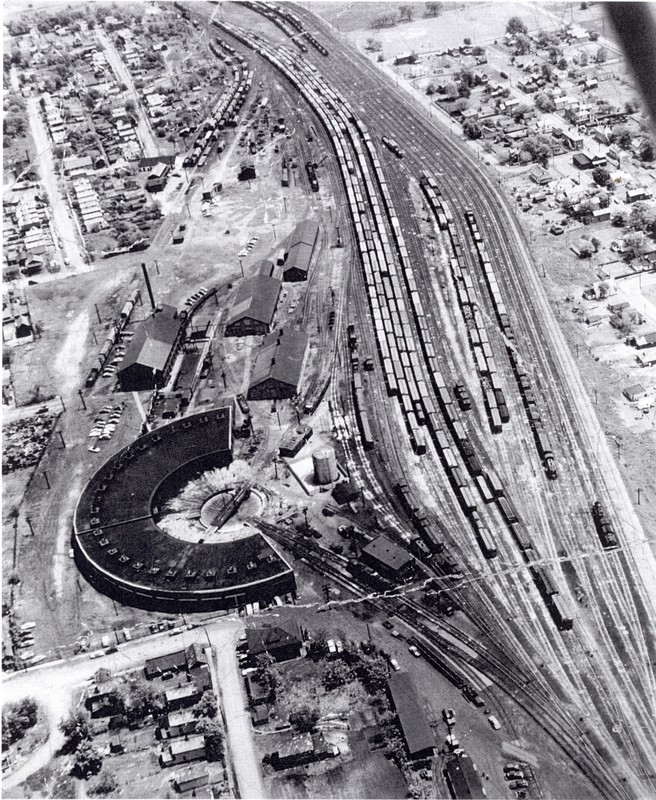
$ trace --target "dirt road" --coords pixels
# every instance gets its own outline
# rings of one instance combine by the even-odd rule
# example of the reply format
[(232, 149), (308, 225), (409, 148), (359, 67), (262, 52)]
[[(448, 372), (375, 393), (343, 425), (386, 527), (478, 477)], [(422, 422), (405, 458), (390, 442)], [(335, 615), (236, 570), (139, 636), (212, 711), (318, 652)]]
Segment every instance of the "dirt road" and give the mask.
[(27, 101), (27, 109), (30, 127), (38, 156), (37, 161), (41, 182), (46, 190), (49, 200), (52, 217), (52, 225), (62, 242), (64, 256), (70, 261), (71, 268), (79, 272), (89, 270), (80, 248), (75, 224), (72, 218), (70, 208), (59, 187), (55, 171), (51, 146), (43, 119), (39, 113), (38, 97), (29, 97)]
[[(62, 737), (57, 725), (72, 706), (76, 693), (101, 666), (115, 673), (137, 669), (142, 666), (145, 660), (184, 648), (194, 643), (206, 648), (209, 639), (220, 655), (220, 667), (218, 674), (222, 696), (227, 700), (226, 713), (230, 736), (232, 731), (242, 731), (237, 735), (245, 737), (235, 740), (239, 746), (233, 748), (240, 765), (238, 774), (245, 787), (256, 786), (256, 779), (259, 775), (259, 766), (255, 760), (254, 777), (249, 778), (244, 769), (254, 769), (248, 761), (247, 745), (251, 738), (250, 719), (244, 710), (242, 695), (235, 701), (235, 691), (239, 692), (239, 673), (234, 653), (234, 644), (244, 627), (237, 616), (227, 616), (171, 639), (166, 632), (121, 645), (118, 651), (91, 661), (87, 654), (14, 673), (4, 677), (4, 694), (15, 702), (26, 697), (34, 697), (45, 709), (49, 722), (49, 740), (40, 748), (13, 774), (3, 778), (3, 788), (10, 788), (17, 785), (46, 764), (61, 745)], [(249, 729), (239, 723), (233, 726), (230, 715), (236, 707), (248, 721)], [(243, 794), (242, 797), (263, 797), (263, 793)]]
[(145, 115), (130, 73), (118, 52), (103, 30), (96, 26), (96, 34), (105, 52), (108, 61), (118, 80), (127, 86), (127, 93), (135, 104), (137, 119), (137, 130), (139, 139), (144, 149), (145, 156), (154, 157), (159, 155), (159, 148), (156, 141), (149, 123)]

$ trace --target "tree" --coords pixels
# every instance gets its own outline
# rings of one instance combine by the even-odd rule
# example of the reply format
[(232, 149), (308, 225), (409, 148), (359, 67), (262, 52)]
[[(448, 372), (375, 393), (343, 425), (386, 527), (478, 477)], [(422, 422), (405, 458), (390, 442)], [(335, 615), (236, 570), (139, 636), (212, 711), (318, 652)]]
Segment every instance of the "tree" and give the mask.
[(107, 768), (105, 766), (100, 772), (94, 782), (89, 788), (87, 792), (89, 796), (107, 796), (114, 793), (118, 787), (118, 781), (114, 773)]
[(629, 222), (630, 227), (635, 230), (644, 231), (651, 227), (656, 217), (656, 208), (643, 202), (638, 202), (633, 205), (630, 213)]
[(329, 650), (327, 643), (328, 639), (328, 633), (322, 628), (315, 630), (313, 638), (307, 648), (307, 656), (315, 662), (320, 660), (328, 654)]
[(393, 27), (397, 24), (398, 20), (397, 16), (393, 13), (388, 13), (379, 16), (372, 21), (371, 26), (375, 30), (384, 28)]
[(465, 37), (464, 39), (464, 43), (466, 46), (470, 46), (472, 43), (472, 39), (469, 37)]
[(611, 224), (616, 227), (626, 227), (628, 224), (628, 214), (624, 211), (618, 211), (611, 219)]
[(535, 95), (534, 104), (537, 109), (545, 113), (551, 112), (555, 110), (555, 102), (551, 96), (544, 92), (539, 92)]
[(102, 768), (103, 760), (101, 753), (88, 739), (80, 742), (75, 751), (73, 766), (71, 770), (71, 775), (81, 779), (87, 779), (92, 776), (98, 774)]
[(332, 691), (350, 683), (353, 679), (353, 671), (345, 662), (340, 659), (329, 663), (324, 669), (322, 677), (322, 683), (327, 691)]
[(320, 718), (320, 714), (318, 709), (303, 705), (295, 714), (295, 720), (294, 725), (300, 733), (306, 733), (314, 731), (316, 724)]
[(407, 3), (403, 3), (403, 4), (399, 6), (399, 20), (404, 21), (411, 22), (415, 13), (415, 9), (413, 5)]
[(217, 710), (218, 712), (215, 694), (212, 690), (208, 690), (203, 693), (200, 701), (193, 707), (193, 713), (195, 717), (204, 717), (212, 719), (217, 716)]
[(639, 108), (639, 101), (635, 100), (630, 100), (625, 102), (624, 108), (626, 114), (632, 114), (636, 112)]
[(506, 27), (506, 32), (511, 34), (515, 34), (520, 33), (525, 34), (529, 31), (527, 27), (520, 17), (516, 16), (512, 16), (508, 21)]
[(223, 742), (224, 738), (223, 729), (218, 719), (203, 718), (198, 723), (196, 729), (196, 733), (202, 733), (205, 739), (206, 755), (208, 761), (217, 761), (223, 758), (224, 751)]
[(648, 139), (643, 142), (639, 152), (639, 156), (642, 161), (653, 161), (655, 157), (655, 153), (654, 142), (652, 139)]
[(601, 167), (596, 167), (592, 172), (592, 177), (595, 183), (600, 186), (606, 186), (611, 183), (611, 177), (609, 171)]
[(158, 714), (164, 707), (164, 701), (162, 697), (151, 683), (143, 678), (140, 678), (129, 685), (129, 694), (128, 713), (134, 718), (142, 718), (148, 714)]
[(632, 134), (628, 126), (624, 125), (617, 125), (612, 128), (610, 136), (609, 138), (612, 142), (625, 149), (631, 146)]
[(269, 653), (264, 653), (257, 656), (255, 660), (256, 670), (255, 676), (271, 697), (275, 699), (277, 689), (279, 688), (281, 681), (280, 673), (276, 665), (275, 658)]
[(648, 242), (645, 234), (643, 231), (627, 232), (623, 237), (624, 253), (628, 259), (633, 259), (638, 257), (646, 251)]
[(425, 15), (431, 17), (436, 17), (440, 15), (442, 10), (443, 2), (425, 2)]
[(475, 120), (470, 119), (464, 122), (463, 131), (469, 140), (473, 140), (480, 139), (482, 135), (482, 130), (480, 124)]
[(362, 660), (358, 668), (358, 676), (367, 692), (371, 694), (376, 694), (385, 688), (389, 674), (389, 668), (386, 661), (380, 655), (372, 658), (366, 658)]
[(538, 135), (539, 136), (529, 137), (523, 141), (521, 148), (523, 151), (528, 152), (535, 161), (544, 167), (546, 167), (552, 152), (550, 140), (546, 136)]
[(601, 45), (597, 50), (596, 54), (595, 59), (597, 63), (605, 63), (608, 57), (608, 52), (606, 48)]
[(17, 703), (9, 705), (2, 717), (3, 737), (3, 747), (8, 746), (23, 738), (28, 729), (32, 727), (36, 724), (38, 716), (38, 705), (34, 699), (30, 698), (27, 698)]
[(512, 111), (514, 121), (519, 122), (523, 120), (526, 115), (531, 113), (532, 109), (530, 105), (523, 103), (525, 104), (520, 104), (514, 108), (513, 113)]
[(558, 57), (557, 65), (558, 69), (562, 71), (566, 70), (568, 67), (568, 63), (567, 59), (563, 56)]
[(74, 753), (78, 749), (82, 742), (90, 741), (91, 737), (91, 733), (89, 719), (88, 715), (82, 710), (72, 714), (60, 723), (59, 727), (65, 738), (64, 742), (60, 750), (60, 755), (66, 755)]
[(516, 33), (515, 40), (515, 53), (518, 55), (522, 55), (530, 52), (531, 46), (531, 41), (529, 37), (524, 33)]
[(584, 50), (580, 52), (579, 59), (579, 63), (581, 67), (587, 66), (588, 62), (588, 56), (587, 52)]

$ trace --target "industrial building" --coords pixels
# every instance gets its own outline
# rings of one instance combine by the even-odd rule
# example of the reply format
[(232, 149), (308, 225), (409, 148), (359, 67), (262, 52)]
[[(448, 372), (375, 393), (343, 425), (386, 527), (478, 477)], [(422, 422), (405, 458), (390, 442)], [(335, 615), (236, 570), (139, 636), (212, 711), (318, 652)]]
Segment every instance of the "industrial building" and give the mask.
[(485, 791), (480, 777), (470, 757), (464, 754), (448, 760), (444, 769), (444, 773), (451, 796), (460, 800), (481, 800), (486, 797)]
[(394, 672), (387, 681), (388, 693), (392, 707), (397, 714), (410, 760), (414, 760), (430, 758), (434, 755), (435, 743), (434, 736), (422, 707), (417, 696), (414, 684), (409, 674), (405, 672)]
[(319, 229), (318, 223), (312, 220), (306, 220), (298, 225), (290, 237), (289, 244), (284, 257), (283, 280), (290, 282), (307, 280), (310, 264), (317, 238)]
[(414, 567), (414, 559), (406, 550), (385, 537), (381, 535), (374, 539), (364, 547), (361, 552), (362, 561), (386, 576), (398, 580), (408, 577), (412, 574)]
[(264, 335), (270, 332), (281, 291), (282, 284), (280, 280), (260, 273), (242, 282), (235, 296), (225, 330), (225, 336), (235, 336)]
[[(160, 511), (174, 494), (191, 479), (206, 471), (227, 466), (232, 461), (232, 408), (228, 406), (191, 415), (145, 434), (110, 458), (91, 478), (78, 501), (74, 521), (73, 549), (77, 568), (93, 587), (126, 605), (177, 613), (237, 608), (253, 602), (269, 603), (274, 597), (296, 592), (292, 568), (259, 532), (236, 539), (194, 542), (172, 537), (158, 526)], [(204, 681), (202, 664), (197, 679), (194, 670), (189, 671), (194, 682)], [(146, 665), (151, 672), (163, 668), (161, 663)]]
[(265, 400), (290, 398), (297, 394), (307, 349), (308, 337), (302, 332), (281, 329), (271, 333), (265, 338), (257, 355), (247, 396), (249, 400)]
[(165, 387), (168, 380), (176, 357), (183, 343), (185, 327), (185, 319), (179, 315), (174, 307), (165, 305), (154, 311), (153, 315), (143, 322), (136, 331), (128, 347), (124, 358), (118, 370), (118, 378), (121, 391), (139, 391)]
[(165, 163), (159, 162), (153, 168), (146, 181), (146, 190), (152, 193), (162, 191), (165, 187), (171, 167)]

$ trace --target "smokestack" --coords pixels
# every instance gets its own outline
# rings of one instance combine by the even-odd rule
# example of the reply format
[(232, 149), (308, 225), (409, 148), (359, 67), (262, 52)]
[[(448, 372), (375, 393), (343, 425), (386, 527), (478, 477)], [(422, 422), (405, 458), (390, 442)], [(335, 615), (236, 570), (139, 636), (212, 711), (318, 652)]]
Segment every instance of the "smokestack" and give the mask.
[(142, 263), (142, 269), (148, 293), (150, 300), (152, 310), (154, 311), (156, 307), (153, 293), (146, 265), (145, 263)]

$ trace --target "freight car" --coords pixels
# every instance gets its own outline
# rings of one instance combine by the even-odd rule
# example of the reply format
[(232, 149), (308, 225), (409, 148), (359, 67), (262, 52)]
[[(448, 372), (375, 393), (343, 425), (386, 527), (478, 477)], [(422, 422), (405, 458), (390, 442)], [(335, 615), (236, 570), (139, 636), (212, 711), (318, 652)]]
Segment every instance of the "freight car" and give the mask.
[(614, 549), (618, 547), (617, 537), (610, 521), (607, 516), (606, 512), (599, 500), (595, 501), (591, 508), (591, 512), (600, 541), (605, 549)]
[(384, 136), (382, 138), (382, 142), (385, 146), (390, 151), (399, 158), (403, 158), (404, 154), (403, 150), (399, 146), (394, 139)]

